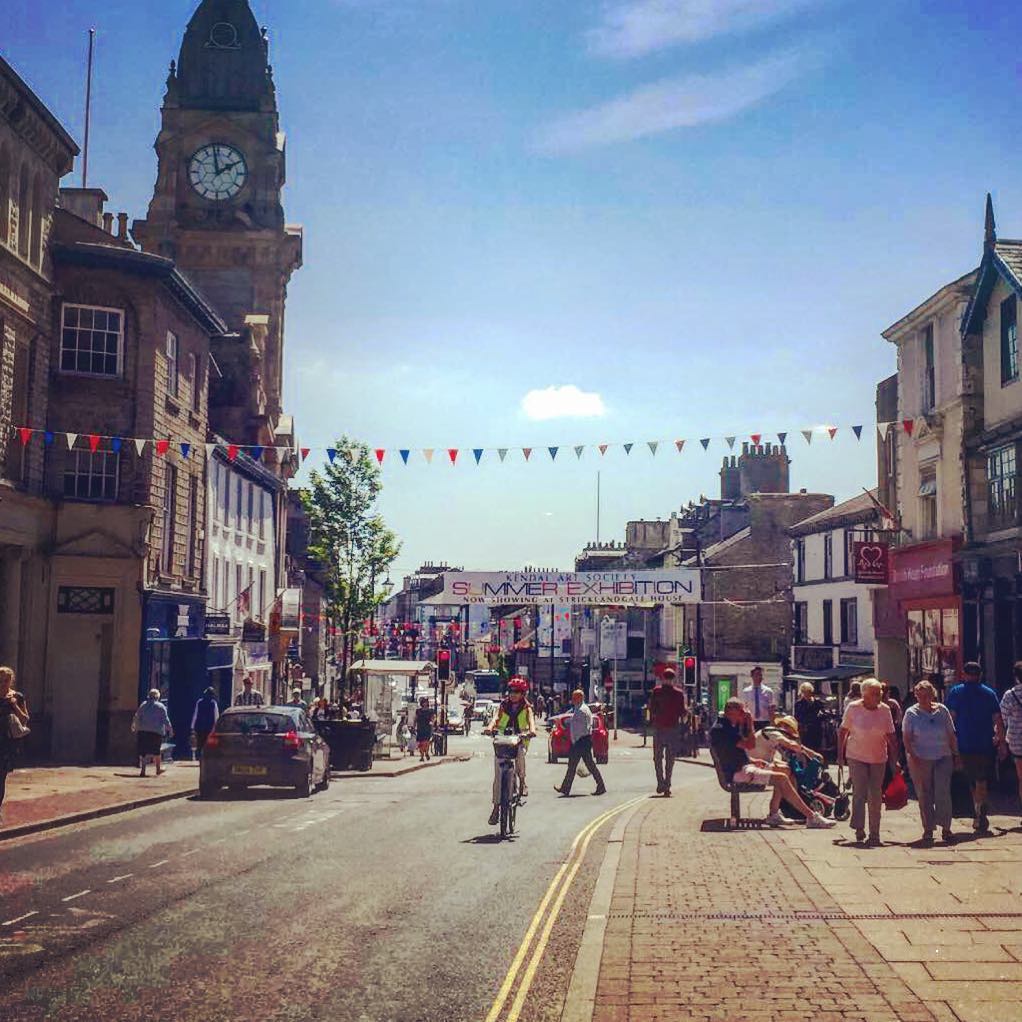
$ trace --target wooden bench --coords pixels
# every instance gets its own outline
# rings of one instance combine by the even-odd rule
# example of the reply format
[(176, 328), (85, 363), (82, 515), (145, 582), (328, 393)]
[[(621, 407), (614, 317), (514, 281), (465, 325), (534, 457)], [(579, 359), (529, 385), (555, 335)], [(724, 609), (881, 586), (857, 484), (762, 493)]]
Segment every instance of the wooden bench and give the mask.
[(725, 791), (730, 792), (730, 810), (729, 827), (735, 829), (750, 825), (757, 821), (753, 821), (742, 818), (740, 808), (740, 795), (750, 793), (761, 793), (766, 790), (766, 786), (752, 783), (728, 781), (718, 758), (716, 751), (711, 744), (710, 750), (719, 785)]

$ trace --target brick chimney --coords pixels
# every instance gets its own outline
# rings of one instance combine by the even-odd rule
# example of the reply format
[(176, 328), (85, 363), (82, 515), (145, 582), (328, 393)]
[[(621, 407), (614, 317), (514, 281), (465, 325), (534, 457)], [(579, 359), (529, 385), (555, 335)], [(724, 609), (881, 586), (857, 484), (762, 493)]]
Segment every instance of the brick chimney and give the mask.
[(770, 444), (760, 445), (744, 443), (742, 453), (738, 458), (738, 468), (740, 479), (740, 494), (743, 498), (752, 493), (772, 493), (785, 494), (790, 492), (789, 475), (790, 460), (783, 445)]
[(724, 456), (723, 464), (720, 474), (721, 483), (720, 492), (721, 500), (728, 501), (738, 501), (742, 495), (741, 488), (741, 475), (736, 456)]

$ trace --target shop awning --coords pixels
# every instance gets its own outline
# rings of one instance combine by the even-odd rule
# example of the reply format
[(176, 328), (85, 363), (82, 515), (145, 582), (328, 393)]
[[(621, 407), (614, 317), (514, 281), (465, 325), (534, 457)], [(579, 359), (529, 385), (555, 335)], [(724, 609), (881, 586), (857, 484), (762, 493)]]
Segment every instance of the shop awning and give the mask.
[(360, 660), (350, 666), (349, 671), (356, 672), (410, 676), (427, 674), (436, 669), (435, 665), (429, 661), (381, 660)]
[(805, 682), (813, 682), (829, 680), (846, 680), (859, 677), (868, 677), (873, 674), (874, 668), (870, 666), (852, 665), (839, 665), (829, 669), (817, 671), (802, 670), (786, 674), (784, 680), (798, 683)]
[(206, 670), (216, 670), (224, 668), (233, 668), (235, 660), (235, 654), (236, 646), (234, 642), (218, 644), (211, 643), (207, 646), (206, 655)]

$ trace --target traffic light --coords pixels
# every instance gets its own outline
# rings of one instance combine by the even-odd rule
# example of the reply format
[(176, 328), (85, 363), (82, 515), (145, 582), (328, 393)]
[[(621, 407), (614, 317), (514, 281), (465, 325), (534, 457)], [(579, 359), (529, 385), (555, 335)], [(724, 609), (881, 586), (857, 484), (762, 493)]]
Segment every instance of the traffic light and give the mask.
[(698, 675), (698, 670), (697, 657), (690, 655), (685, 655), (682, 660), (683, 676), (684, 683), (686, 687), (696, 688)]
[(447, 681), (450, 677), (450, 672), (451, 654), (449, 650), (442, 649), (437, 652), (437, 676), (439, 681)]
[(513, 620), (513, 643), (517, 646), (521, 637), (522, 618), (516, 616)]

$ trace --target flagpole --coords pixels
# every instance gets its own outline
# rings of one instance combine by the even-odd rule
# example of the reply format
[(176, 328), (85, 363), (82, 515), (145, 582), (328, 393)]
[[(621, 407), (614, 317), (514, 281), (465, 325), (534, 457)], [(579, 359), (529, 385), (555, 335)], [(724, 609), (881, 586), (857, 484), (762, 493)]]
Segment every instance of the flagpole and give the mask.
[(82, 174), (82, 188), (86, 189), (87, 185), (91, 116), (91, 99), (93, 68), (94, 44), (96, 31), (94, 27), (89, 29), (89, 35), (87, 67), (84, 132)]
[(601, 473), (599, 470), (597, 476), (597, 490), (596, 513), (596, 542), (599, 543), (600, 539), (600, 515), (601, 493)]

